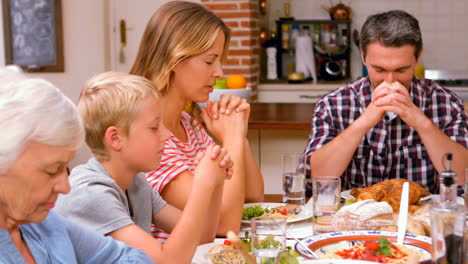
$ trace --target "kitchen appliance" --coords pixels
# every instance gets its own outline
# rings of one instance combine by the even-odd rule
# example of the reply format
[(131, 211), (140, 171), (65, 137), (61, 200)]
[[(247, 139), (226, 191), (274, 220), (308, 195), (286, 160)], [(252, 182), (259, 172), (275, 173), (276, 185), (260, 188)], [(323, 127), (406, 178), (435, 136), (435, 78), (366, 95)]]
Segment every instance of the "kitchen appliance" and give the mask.
[(441, 85), (454, 91), (464, 102), (468, 102), (468, 71), (450, 71), (446, 70), (426, 69), (425, 72), (425, 78), (435, 80)]

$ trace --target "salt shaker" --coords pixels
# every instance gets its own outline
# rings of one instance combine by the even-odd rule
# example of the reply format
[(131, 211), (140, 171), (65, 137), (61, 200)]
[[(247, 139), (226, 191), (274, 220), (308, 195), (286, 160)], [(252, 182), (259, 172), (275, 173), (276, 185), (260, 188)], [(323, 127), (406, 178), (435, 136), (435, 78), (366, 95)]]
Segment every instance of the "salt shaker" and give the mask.
[(455, 183), (456, 175), (451, 169), (452, 154), (448, 153), (446, 156), (446, 170), (440, 174), (440, 179), (441, 183), (440, 188), (440, 203), (432, 206), (430, 209), (431, 231), (432, 239), (432, 255), (433, 263), (439, 263), (462, 264), (464, 260), (463, 251), (464, 253), (464, 236), (465, 214), (466, 214), (465, 207), (457, 203), (456, 202), (457, 187)]

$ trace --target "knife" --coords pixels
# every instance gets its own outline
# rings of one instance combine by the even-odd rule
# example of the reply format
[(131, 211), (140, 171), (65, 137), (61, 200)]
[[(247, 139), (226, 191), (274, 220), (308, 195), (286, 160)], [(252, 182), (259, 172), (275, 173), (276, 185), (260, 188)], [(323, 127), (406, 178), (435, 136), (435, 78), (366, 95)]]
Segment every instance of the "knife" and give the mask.
[(409, 184), (408, 182), (404, 182), (402, 189), (401, 197), (400, 202), (400, 208), (398, 222), (397, 243), (403, 245), (404, 240), (406, 231), (408, 212), (409, 189)]

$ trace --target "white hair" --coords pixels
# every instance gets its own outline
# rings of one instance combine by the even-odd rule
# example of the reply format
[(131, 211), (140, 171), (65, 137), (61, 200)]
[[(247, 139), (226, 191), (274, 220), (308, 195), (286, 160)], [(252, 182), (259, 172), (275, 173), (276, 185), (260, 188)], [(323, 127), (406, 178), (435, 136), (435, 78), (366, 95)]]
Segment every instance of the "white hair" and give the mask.
[(59, 89), (49, 82), (38, 78), (27, 78), (18, 67), (8, 67), (0, 68), (0, 126), (2, 130), (0, 134), (0, 173), (5, 173), (22, 152), (28, 143), (32, 141), (53, 146), (64, 146), (69, 147), (72, 151), (77, 149), (84, 143), (84, 127), (79, 113), (76, 107), (72, 101), (62, 93)]

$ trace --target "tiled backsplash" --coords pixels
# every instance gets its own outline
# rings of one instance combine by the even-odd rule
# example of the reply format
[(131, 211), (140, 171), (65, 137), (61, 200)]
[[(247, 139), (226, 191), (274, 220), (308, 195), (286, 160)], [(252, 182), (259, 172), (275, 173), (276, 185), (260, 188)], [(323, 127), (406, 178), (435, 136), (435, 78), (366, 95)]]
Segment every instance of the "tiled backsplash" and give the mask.
[[(468, 0), (353, 0), (351, 1), (340, 1), (345, 4), (349, 3), (353, 11), (352, 20), (352, 28), (360, 30), (365, 20), (369, 15), (380, 12), (396, 9), (404, 10), (412, 14), (419, 20), (424, 42), (423, 61), (426, 68), (462, 71), (468, 72)], [(321, 6), (330, 4), (329, 0), (290, 0), (291, 6), (291, 15), (298, 19), (329, 19), (329, 15)], [(277, 10), (281, 10), (281, 16), (283, 13), (283, 8), (284, 0), (268, 0), (268, 8), (269, 24), (270, 28), (275, 26), (274, 20), (277, 19)], [(357, 47), (353, 45), (352, 56), (352, 75), (354, 78), (361, 75), (361, 65), (360, 56)], [(336, 0), (332, 3), (340, 3)]]

